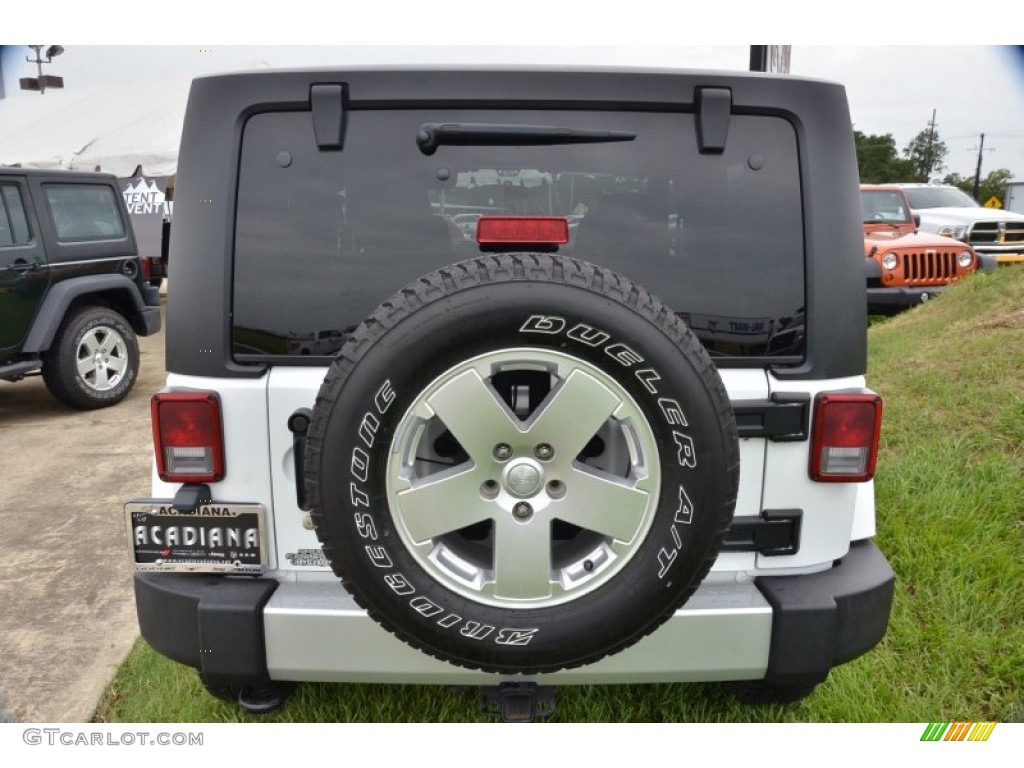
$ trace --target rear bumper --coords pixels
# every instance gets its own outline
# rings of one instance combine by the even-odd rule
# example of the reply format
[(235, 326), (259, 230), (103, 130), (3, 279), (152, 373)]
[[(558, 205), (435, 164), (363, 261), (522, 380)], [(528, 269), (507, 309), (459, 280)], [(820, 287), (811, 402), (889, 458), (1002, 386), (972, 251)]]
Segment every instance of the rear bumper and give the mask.
[(885, 557), (872, 541), (861, 541), (853, 544), (839, 566), (819, 574), (801, 577), (760, 577), (755, 583), (774, 609), (770, 657), (765, 680), (780, 685), (803, 685), (822, 681), (830, 668), (854, 659), (874, 647), (884, 636), (888, 623), (896, 578)]
[(161, 328), (161, 313), (159, 288), (144, 283), (140, 288), (142, 294), (143, 306), (139, 307), (139, 313), (140, 323), (136, 330), (140, 335), (147, 336), (158, 333)]
[(159, 306), (153, 307), (146, 306), (140, 313), (142, 328), (139, 332), (140, 335), (148, 336), (153, 335), (159, 332), (161, 328), (161, 314)]
[[(490, 685), (511, 678), (459, 668), (412, 649), (381, 628), (345, 592), (331, 573), (300, 581), (179, 574), (135, 574), (136, 599), (142, 636), (160, 653), (202, 671), (208, 680), (237, 685), (260, 684), (268, 679), (287, 680)], [(765, 679), (778, 684), (802, 684), (822, 681), (833, 666), (853, 659), (875, 646), (886, 632), (895, 580), (887, 561), (872, 541), (856, 542), (838, 567), (813, 575), (757, 578), (754, 582), (707, 583), (660, 629), (625, 651), (584, 667), (530, 678), (549, 684), (634, 683)]]

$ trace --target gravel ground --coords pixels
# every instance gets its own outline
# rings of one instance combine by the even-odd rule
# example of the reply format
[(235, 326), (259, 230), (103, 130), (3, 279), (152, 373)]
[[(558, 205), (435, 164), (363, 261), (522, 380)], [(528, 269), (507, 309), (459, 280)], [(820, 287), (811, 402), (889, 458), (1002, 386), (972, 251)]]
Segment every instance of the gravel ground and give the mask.
[(127, 529), (121, 506), (130, 498), (149, 496), (152, 442), (149, 412), (149, 397), (164, 385), (164, 337), (162, 333), (140, 340), (140, 377), (128, 398), (115, 407), (87, 412), (74, 411), (52, 398), (37, 375), (13, 384), (0, 381), (0, 475), (3, 479), (0, 497), (0, 615), (4, 620), (0, 636), (0, 722), (89, 722), (101, 694), (138, 635), (133, 597)]

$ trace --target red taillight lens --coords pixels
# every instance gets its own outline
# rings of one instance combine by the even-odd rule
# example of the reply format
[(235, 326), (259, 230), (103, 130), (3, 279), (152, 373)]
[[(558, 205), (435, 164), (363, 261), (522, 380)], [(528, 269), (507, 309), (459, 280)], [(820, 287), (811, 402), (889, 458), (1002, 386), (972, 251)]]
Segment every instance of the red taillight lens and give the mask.
[(208, 392), (157, 393), (151, 400), (152, 419), (158, 472), (161, 479), (168, 482), (216, 482), (223, 478), (225, 469), (220, 403), (217, 394)]
[(569, 242), (569, 221), (563, 217), (510, 217), (484, 216), (478, 219), (476, 241), (482, 245), (516, 244), (533, 245), (561, 245)]
[(815, 398), (814, 427), (810, 453), (810, 475), (813, 480), (821, 482), (860, 482), (869, 480), (873, 477), (876, 466), (882, 409), (882, 399), (876, 394), (821, 393)]

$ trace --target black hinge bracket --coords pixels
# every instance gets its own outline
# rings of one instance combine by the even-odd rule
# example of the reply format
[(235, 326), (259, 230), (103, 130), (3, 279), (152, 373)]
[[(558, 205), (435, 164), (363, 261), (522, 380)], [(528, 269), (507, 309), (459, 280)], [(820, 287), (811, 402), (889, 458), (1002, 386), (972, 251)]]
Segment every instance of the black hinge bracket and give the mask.
[(732, 95), (730, 89), (717, 87), (697, 87), (695, 97), (697, 112), (697, 135), (700, 154), (721, 154), (725, 149), (732, 109)]
[(308, 430), (312, 417), (312, 411), (307, 408), (299, 408), (288, 417), (287, 425), (293, 436), (293, 451), (296, 486), (297, 506), (304, 511), (310, 511), (310, 506), (305, 487), (305, 464), (306, 442)]
[(748, 518), (734, 518), (725, 538), (722, 549), (723, 552), (753, 552), (765, 556), (780, 556), (796, 554), (799, 550), (802, 510), (793, 509), (789, 510), (763, 510), (760, 517)]
[(732, 403), (736, 421), (738, 436), (742, 438), (754, 438), (761, 437), (777, 442), (795, 442), (808, 440), (810, 397), (809, 393), (773, 393), (768, 401), (740, 400)]
[(186, 514), (194, 514), (200, 505), (212, 503), (212, 493), (208, 484), (186, 484), (178, 489), (171, 506), (174, 510)]
[(311, 86), (310, 97), (314, 134), (318, 148), (322, 150), (339, 150), (343, 148), (347, 118), (348, 87), (344, 84), (316, 84)]

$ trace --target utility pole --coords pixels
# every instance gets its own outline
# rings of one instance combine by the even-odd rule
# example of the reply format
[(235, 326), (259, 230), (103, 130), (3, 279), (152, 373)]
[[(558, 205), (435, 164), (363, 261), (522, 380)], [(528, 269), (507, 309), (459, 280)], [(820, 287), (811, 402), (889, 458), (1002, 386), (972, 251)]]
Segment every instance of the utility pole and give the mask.
[(933, 153), (934, 136), (936, 121), (936, 114), (937, 110), (933, 108), (932, 120), (929, 124), (929, 130), (927, 147), (926, 152), (926, 159), (927, 165), (926, 167), (925, 178), (921, 180), (926, 183), (930, 181), (932, 169), (934, 164)]
[[(985, 133), (980, 133), (980, 142), (978, 150), (978, 156), (973, 188), (973, 197), (978, 200), (982, 163), (983, 151), (985, 150), (984, 143)], [(993, 151), (994, 148), (989, 148), (989, 151)]]

